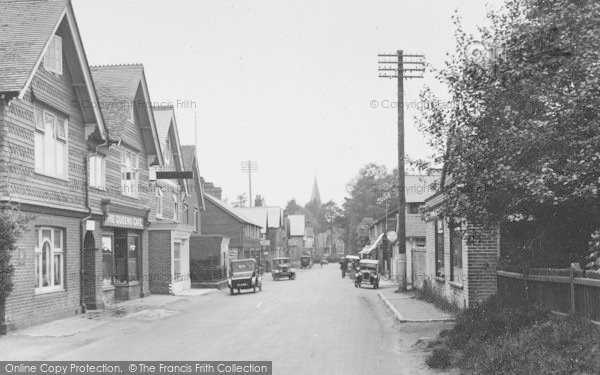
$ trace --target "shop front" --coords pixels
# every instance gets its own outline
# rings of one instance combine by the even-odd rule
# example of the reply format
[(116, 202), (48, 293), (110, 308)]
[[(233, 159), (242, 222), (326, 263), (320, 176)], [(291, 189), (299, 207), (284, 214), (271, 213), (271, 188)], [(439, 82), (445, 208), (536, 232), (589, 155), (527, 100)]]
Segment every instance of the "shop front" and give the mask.
[(103, 277), (102, 282), (103, 298), (105, 303), (109, 303), (137, 298), (144, 296), (144, 278), (143, 265), (146, 252), (144, 249), (146, 245), (144, 239), (145, 217), (118, 213), (110, 213), (104, 218), (102, 232), (102, 257)]

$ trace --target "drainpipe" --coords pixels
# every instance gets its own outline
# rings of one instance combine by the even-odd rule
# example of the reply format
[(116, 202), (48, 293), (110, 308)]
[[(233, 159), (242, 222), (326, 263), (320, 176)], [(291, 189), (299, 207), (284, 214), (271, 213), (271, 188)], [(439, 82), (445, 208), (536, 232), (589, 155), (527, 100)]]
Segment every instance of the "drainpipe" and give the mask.
[(98, 145), (94, 146), (94, 152), (85, 156), (84, 157), (84, 183), (85, 201), (85, 205), (88, 211), (88, 215), (83, 218), (80, 223), (81, 242), (80, 251), (80, 300), (81, 312), (84, 313), (88, 310), (84, 300), (85, 286), (84, 255), (85, 250), (84, 245), (86, 232), (85, 227), (86, 221), (92, 217), (92, 209), (89, 200), (89, 180), (88, 176), (89, 170), (89, 159), (99, 154), (97, 150), (99, 146), (109, 145), (109, 141), (108, 140)]

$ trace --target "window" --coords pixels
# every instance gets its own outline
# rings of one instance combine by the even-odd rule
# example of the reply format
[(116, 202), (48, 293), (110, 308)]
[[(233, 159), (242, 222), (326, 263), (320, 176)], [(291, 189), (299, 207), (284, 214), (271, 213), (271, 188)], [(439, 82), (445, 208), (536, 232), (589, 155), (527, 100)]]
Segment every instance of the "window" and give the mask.
[(409, 214), (417, 214), (419, 213), (419, 209), (421, 205), (421, 203), (415, 202), (410, 202), (412, 203), (407, 203), (406, 208), (406, 213)]
[(159, 185), (156, 190), (156, 216), (158, 217), (162, 217), (163, 215), (163, 211), (164, 207), (163, 202), (163, 192), (161, 187)]
[(103, 273), (103, 280), (102, 287), (105, 288), (109, 287), (113, 285), (114, 268), (113, 245), (113, 241), (112, 236), (108, 235), (102, 235), (102, 251)]
[(34, 150), (35, 156), (35, 172), (65, 179), (67, 178), (67, 144), (68, 120), (62, 118), (50, 111), (43, 109), (39, 106), (34, 106), (35, 120)]
[(169, 170), (172, 164), (172, 151), (170, 139), (167, 136), (166, 145), (165, 143), (164, 162), (164, 166)]
[(460, 225), (451, 229), (450, 230), (450, 261), (452, 265), (450, 279), (457, 282), (462, 283), (462, 276), (463, 278), (462, 269), (462, 231)]
[(62, 51), (62, 38), (57, 35), (53, 35), (45, 55), (44, 58), (44, 67), (47, 71), (62, 75), (63, 68)]
[(134, 117), (135, 119), (134, 111), (134, 107), (133, 103), (128, 103), (128, 115), (127, 120), (132, 123), (134, 123)]
[(187, 204), (183, 204), (183, 211), (182, 215), (184, 224), (189, 225), (189, 207)]
[(139, 163), (138, 156), (135, 152), (122, 148), (121, 151), (121, 184), (122, 194), (127, 196), (136, 197), (138, 196), (138, 191)]
[(64, 234), (63, 230), (49, 227), (37, 227), (35, 230), (36, 241), (35, 254), (35, 266), (36, 278), (35, 285), (36, 291), (40, 292), (45, 291), (60, 290), (64, 289), (63, 285), (64, 275)]
[(182, 244), (178, 242), (174, 242), (173, 253), (173, 264), (174, 276), (174, 280), (179, 280), (181, 276), (181, 250)]
[(436, 220), (435, 223), (435, 266), (436, 276), (440, 277), (444, 277), (445, 273), (444, 272), (444, 225), (443, 220)]
[(94, 187), (104, 189), (105, 185), (105, 157), (98, 155), (89, 158), (89, 168), (90, 178), (89, 183), (90, 187)]
[(179, 219), (179, 200), (177, 191), (174, 191), (173, 194), (173, 204), (174, 202), (173, 211), (173, 219), (174, 221), (178, 221)]
[(195, 231), (198, 232), (199, 232), (199, 219), (198, 215), (199, 213), (197, 208), (194, 209), (193, 226)]

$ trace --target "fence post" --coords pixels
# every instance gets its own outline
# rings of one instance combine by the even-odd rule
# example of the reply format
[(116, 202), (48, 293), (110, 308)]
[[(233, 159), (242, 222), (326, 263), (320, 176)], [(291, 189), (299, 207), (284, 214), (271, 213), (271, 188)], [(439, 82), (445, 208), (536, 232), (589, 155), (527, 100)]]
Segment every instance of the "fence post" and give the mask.
[(574, 315), (575, 313), (575, 296), (574, 277), (575, 269), (573, 264), (572, 262), (569, 270), (570, 282), (570, 313)]

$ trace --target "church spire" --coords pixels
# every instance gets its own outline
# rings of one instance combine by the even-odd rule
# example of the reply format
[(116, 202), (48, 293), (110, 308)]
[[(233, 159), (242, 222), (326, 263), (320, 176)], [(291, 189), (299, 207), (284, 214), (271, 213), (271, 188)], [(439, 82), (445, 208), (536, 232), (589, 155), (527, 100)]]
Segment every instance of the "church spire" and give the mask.
[(311, 204), (315, 204), (319, 206), (322, 204), (318, 187), (316, 176), (315, 175), (314, 182), (310, 202)]

